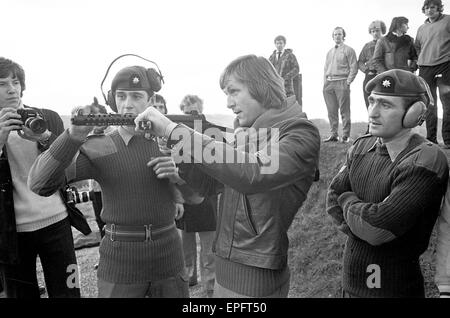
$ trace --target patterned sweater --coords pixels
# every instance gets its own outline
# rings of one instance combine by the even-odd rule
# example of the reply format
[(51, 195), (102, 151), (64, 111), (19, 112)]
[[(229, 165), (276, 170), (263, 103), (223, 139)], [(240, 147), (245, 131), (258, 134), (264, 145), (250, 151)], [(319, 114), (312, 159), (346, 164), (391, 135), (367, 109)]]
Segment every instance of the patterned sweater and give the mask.
[[(70, 182), (88, 179), (94, 179), (101, 185), (103, 197), (103, 207), (102, 218), (104, 222), (122, 225), (140, 225), (151, 224), (156, 227), (169, 224), (174, 221), (175, 208), (168, 180), (158, 180), (152, 169), (145, 166), (151, 157), (161, 156), (156, 142), (137, 135), (127, 140), (116, 130), (105, 136), (91, 137), (84, 144), (72, 140), (66, 130), (36, 161), (30, 171), (29, 184), (33, 191), (42, 195), (49, 195), (64, 177), (65, 172)], [(157, 240), (146, 242), (125, 242), (103, 239), (100, 248), (100, 259), (98, 271), (98, 277), (106, 281), (130, 284), (157, 280), (174, 276), (184, 268), (181, 241), (175, 228)]]
[(443, 196), (446, 190), (448, 175), (448, 168), (446, 156), (439, 148), (415, 133), (409, 140), (404, 150), (392, 161), (385, 146), (378, 144), (376, 138), (369, 135), (358, 139), (349, 150), (346, 163), (330, 184), (327, 199), (327, 213), (331, 215), (342, 231), (348, 235), (344, 254), (343, 285), (344, 290), (359, 297), (424, 297), (423, 279), (419, 263), (419, 257), (427, 248), (430, 236), (438, 214)]

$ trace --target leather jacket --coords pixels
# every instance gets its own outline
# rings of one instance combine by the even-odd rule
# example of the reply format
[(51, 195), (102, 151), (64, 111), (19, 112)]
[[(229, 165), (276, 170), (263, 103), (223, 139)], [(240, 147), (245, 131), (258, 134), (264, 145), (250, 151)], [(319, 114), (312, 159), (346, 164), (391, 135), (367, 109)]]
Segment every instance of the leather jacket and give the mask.
[[(279, 161), (278, 169), (272, 173), (261, 173), (261, 162), (251, 163), (211, 163), (191, 164), (183, 163), (179, 165), (180, 175), (192, 188), (202, 193), (214, 186), (220, 188), (220, 184), (224, 185), (219, 214), (214, 249), (216, 255), (237, 263), (269, 269), (283, 269), (287, 264), (287, 254), (289, 243), (287, 233), (295, 215), (306, 198), (319, 162), (320, 136), (317, 128), (308, 120), (293, 96), (288, 98), (282, 109), (270, 109), (261, 115), (253, 124), (252, 128), (276, 128), (279, 132), (279, 150), (276, 154)], [(227, 145), (229, 151), (233, 152), (232, 146)], [(267, 142), (273, 137), (269, 134)], [(208, 139), (204, 136), (204, 145)], [(234, 151), (239, 152), (235, 147)]]

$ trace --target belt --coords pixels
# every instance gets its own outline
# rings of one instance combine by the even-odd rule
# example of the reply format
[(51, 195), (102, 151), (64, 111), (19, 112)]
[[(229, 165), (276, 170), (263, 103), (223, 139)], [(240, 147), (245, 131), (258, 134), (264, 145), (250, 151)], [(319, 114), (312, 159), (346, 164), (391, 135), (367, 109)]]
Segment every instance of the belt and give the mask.
[(176, 227), (174, 221), (171, 224), (163, 226), (156, 226), (151, 224), (147, 225), (130, 226), (126, 225), (108, 224), (105, 225), (105, 235), (107, 235), (111, 241), (139, 242), (147, 242), (155, 240), (162, 237), (164, 233)]
[(337, 76), (328, 76), (327, 75), (326, 80), (330, 81), (334, 81), (345, 80), (347, 79), (347, 77)]

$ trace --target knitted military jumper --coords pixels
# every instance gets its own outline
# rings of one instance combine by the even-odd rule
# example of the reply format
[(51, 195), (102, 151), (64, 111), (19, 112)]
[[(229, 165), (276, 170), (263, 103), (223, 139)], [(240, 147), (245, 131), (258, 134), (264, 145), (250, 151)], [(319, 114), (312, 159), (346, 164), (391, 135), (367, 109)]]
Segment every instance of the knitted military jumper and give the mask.
[(392, 162), (386, 147), (378, 143), (375, 137), (365, 137), (357, 140), (349, 151), (346, 164), (330, 184), (327, 200), (327, 211), (348, 237), (344, 253), (343, 284), (344, 290), (359, 297), (424, 297), (423, 279), (419, 263), (419, 257), (427, 248), (430, 236), (440, 208), (442, 197), (445, 193), (448, 176), (448, 169), (446, 157), (438, 147), (415, 133), (410, 139), (406, 147)]
[[(117, 129), (105, 136), (91, 137), (84, 144), (73, 140), (66, 131), (37, 159), (30, 172), (29, 183), (32, 190), (41, 194), (49, 194), (64, 176), (65, 169), (70, 182), (87, 179), (94, 179), (101, 185), (103, 196), (102, 220), (108, 224), (129, 225), (142, 225), (151, 224), (155, 227), (167, 225), (174, 222), (175, 209), (168, 179), (159, 180), (151, 168), (145, 166), (152, 157), (161, 156), (156, 142), (140, 136), (132, 136), (127, 145)], [(98, 277), (109, 282), (129, 284), (159, 280), (177, 275), (184, 268), (181, 240), (175, 228), (155, 240), (148, 242), (133, 242), (111, 241), (107, 236), (102, 240), (99, 251), (100, 257)], [(69, 166), (79, 149), (80, 152), (75, 162)]]

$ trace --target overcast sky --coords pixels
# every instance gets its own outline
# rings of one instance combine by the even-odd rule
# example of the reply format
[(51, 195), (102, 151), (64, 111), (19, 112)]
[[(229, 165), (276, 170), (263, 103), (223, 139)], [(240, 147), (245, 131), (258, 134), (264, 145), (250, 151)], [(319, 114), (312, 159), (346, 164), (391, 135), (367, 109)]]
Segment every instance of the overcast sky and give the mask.
[[(274, 49), (273, 38), (281, 33), (287, 37), (287, 48), (292, 48), (297, 57), (303, 77), (303, 108), (310, 118), (328, 118), (322, 94), (324, 61), (327, 51), (334, 45), (331, 35), (335, 26), (343, 26), (347, 33), (346, 44), (354, 48), (358, 56), (365, 43), (371, 40), (367, 29), (370, 22), (377, 19), (383, 20), (388, 28), (393, 17), (404, 16), (409, 19), (409, 35), (415, 37), (417, 29), (425, 19), (421, 9), (424, 0), (382, 0), (370, 1), (348, 0), (320, 0), (316, 1), (290, 0), (188, 0), (150, 0), (79, 0), (75, 1), (51, 0), (20, 0), (8, 1), (0, 0), (2, 4), (2, 37), (0, 54), (16, 61), (25, 68), (27, 89), (24, 94), (24, 103), (34, 106), (50, 108), (62, 114), (69, 114), (72, 107), (90, 103), (94, 95), (101, 98), (100, 83), (110, 62), (122, 53), (135, 53), (158, 63), (166, 81), (160, 93), (166, 97), (170, 113), (179, 113), (179, 103), (185, 94), (196, 94), (205, 100), (205, 113), (232, 113), (226, 107), (226, 99), (218, 84), (220, 74), (229, 62), (240, 55), (257, 54), (268, 58)], [(360, 72), (352, 85), (351, 108), (353, 121), (365, 121), (367, 116), (362, 96), (362, 83), (364, 75)], [(153, 66), (143, 61), (128, 57), (116, 63), (107, 79), (106, 90), (114, 73), (122, 67), (129, 65)], [(448, 8), (449, 0), (444, 0), (444, 9)]]

